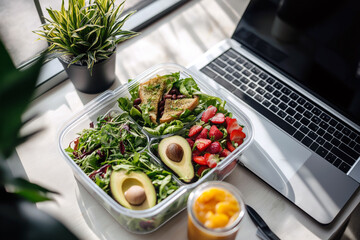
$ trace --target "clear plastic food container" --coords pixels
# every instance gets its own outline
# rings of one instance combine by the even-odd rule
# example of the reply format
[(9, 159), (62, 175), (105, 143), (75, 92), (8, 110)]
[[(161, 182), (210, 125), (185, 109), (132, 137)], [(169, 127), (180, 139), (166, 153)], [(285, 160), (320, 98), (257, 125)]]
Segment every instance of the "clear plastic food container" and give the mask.
[[(82, 110), (73, 116), (64, 126), (59, 135), (59, 140), (58, 147), (63, 156), (72, 169), (76, 178), (99, 203), (127, 230), (134, 233), (143, 234), (149, 233), (156, 230), (180, 212), (186, 208), (188, 197), (192, 190), (202, 183), (215, 180), (222, 180), (231, 173), (236, 166), (236, 160), (240, 155), (250, 144), (254, 137), (252, 124), (249, 119), (238, 106), (237, 99), (229, 95), (221, 94), (225, 91), (218, 91), (222, 87), (213, 81), (208, 83), (206, 79), (201, 78), (194, 73), (179, 65), (170, 63), (166, 63), (157, 65), (147, 70), (138, 76), (129, 83), (121, 86), (113, 91), (109, 90), (100, 95), (84, 106)], [(113, 111), (123, 112), (118, 106), (117, 99), (121, 97), (130, 97), (128, 89), (135, 85), (146, 81), (158, 75), (163, 75), (180, 71), (181, 78), (192, 77), (204, 93), (219, 97), (226, 101), (226, 109), (232, 113), (239, 123), (244, 126), (243, 130), (246, 135), (243, 143), (234, 151), (214, 168), (197, 181), (190, 183), (181, 182), (173, 173), (173, 177), (179, 185), (178, 189), (164, 200), (153, 207), (145, 210), (134, 210), (128, 209), (122, 206), (93, 182), (67, 154), (64, 149), (68, 147), (71, 141), (73, 141), (83, 129), (88, 128), (91, 122), (96, 123), (97, 117)], [(157, 141), (165, 136), (153, 136), (145, 131), (141, 131), (148, 137), (148, 143), (147, 148), (150, 156), (153, 163), (159, 165), (165, 169), (170, 171), (152, 152), (150, 148), (152, 142)], [(170, 135), (178, 135), (176, 133)]]

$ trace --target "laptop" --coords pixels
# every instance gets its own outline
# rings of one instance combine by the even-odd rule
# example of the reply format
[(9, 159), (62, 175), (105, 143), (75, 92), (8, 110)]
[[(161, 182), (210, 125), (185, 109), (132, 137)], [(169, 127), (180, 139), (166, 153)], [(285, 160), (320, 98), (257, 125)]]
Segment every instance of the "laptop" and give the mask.
[(231, 38), (219, 43), (194, 62), (189, 69), (209, 80), (209, 84), (219, 83), (221, 87), (217, 90), (239, 100), (242, 109), (252, 121), (255, 133), (254, 142), (239, 159), (242, 164), (317, 221), (323, 224), (330, 224), (359, 187), (360, 176), (360, 29), (357, 25), (360, 21), (360, 0), (332, 1), (251, 0)]

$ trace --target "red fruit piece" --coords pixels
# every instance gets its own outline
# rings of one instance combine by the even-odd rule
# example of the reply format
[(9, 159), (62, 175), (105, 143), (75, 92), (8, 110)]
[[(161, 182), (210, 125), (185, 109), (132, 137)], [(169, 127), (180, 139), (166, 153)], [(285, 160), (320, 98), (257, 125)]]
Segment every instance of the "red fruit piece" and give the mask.
[(219, 162), (219, 158), (218, 155), (214, 154), (207, 153), (204, 155), (205, 161), (206, 159), (207, 165), (211, 168), (212, 168), (216, 167), (218, 162)]
[(202, 152), (199, 150), (195, 148), (193, 152), (192, 153), (193, 158), (195, 156), (197, 156), (201, 155)]
[(234, 118), (230, 118), (227, 122), (227, 131), (230, 135), (232, 131), (236, 129), (238, 129), (242, 130), (242, 127), (238, 125), (237, 120)]
[(208, 138), (208, 131), (210, 131), (206, 128), (203, 128), (202, 130), (196, 138), (197, 139), (203, 138), (206, 139)]
[(216, 142), (212, 142), (207, 150), (208, 152), (212, 154), (216, 154), (222, 151), (222, 148), (219, 142), (215, 141)]
[(225, 117), (223, 113), (216, 113), (216, 115), (212, 118), (209, 120), (214, 124), (221, 124), (225, 122)]
[(206, 166), (200, 166), (200, 167), (197, 171), (197, 175), (200, 177), (204, 170), (208, 169), (210, 167)]
[(230, 140), (233, 142), (237, 143), (239, 145), (243, 143), (243, 140), (246, 136), (244, 132), (243, 134), (243, 131), (239, 129), (235, 129), (231, 132), (230, 136)]
[(209, 133), (209, 137), (215, 141), (221, 139), (223, 137), (223, 133), (214, 125), (212, 126), (211, 127)]
[(217, 108), (211, 105), (205, 110), (205, 111), (202, 115), (201, 120), (206, 123), (210, 120), (209, 119), (215, 116), (217, 109)]
[(200, 138), (202, 139), (197, 139), (195, 142), (195, 144), (198, 150), (203, 151), (208, 147), (210, 146), (211, 142), (211, 140), (207, 139), (206, 139)]
[(186, 138), (186, 139), (189, 144), (191, 149), (192, 149), (194, 145), (194, 141), (192, 139), (188, 138)]
[(200, 165), (207, 165), (207, 162), (204, 156), (194, 156), (193, 159), (193, 161)]
[(227, 149), (231, 151), (229, 152), (233, 152), (235, 149), (235, 148), (230, 141), (227, 141)]
[(220, 157), (226, 157), (232, 153), (227, 149), (223, 149), (220, 154)]
[(195, 125), (190, 128), (188, 136), (191, 137), (201, 132), (203, 128), (203, 127), (199, 125)]

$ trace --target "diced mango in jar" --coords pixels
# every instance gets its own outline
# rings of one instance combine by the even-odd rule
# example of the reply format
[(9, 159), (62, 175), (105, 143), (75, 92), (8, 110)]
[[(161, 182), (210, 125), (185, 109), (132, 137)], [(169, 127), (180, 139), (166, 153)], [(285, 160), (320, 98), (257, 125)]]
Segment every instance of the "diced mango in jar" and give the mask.
[(199, 221), (204, 224), (205, 227), (210, 228), (220, 228), (225, 227), (230, 224), (235, 220), (238, 215), (240, 208), (239, 204), (236, 199), (231, 193), (226, 190), (217, 188), (211, 188), (204, 191), (196, 200), (193, 207), (196, 216)]
[(212, 214), (210, 218), (207, 219), (204, 225), (208, 228), (220, 228), (224, 227), (228, 224), (229, 218), (228, 216), (224, 214), (216, 213), (217, 214)]

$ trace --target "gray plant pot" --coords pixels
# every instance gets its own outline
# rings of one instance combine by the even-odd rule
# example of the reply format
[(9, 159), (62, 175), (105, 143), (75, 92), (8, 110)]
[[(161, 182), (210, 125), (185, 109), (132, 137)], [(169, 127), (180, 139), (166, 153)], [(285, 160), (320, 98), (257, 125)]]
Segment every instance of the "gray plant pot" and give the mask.
[(90, 70), (85, 66), (73, 64), (68, 67), (69, 63), (64, 61), (63, 59), (59, 58), (59, 60), (63, 66), (68, 76), (77, 90), (84, 93), (93, 94), (102, 92), (108, 89), (113, 83), (116, 77), (115, 73), (116, 51), (107, 59), (99, 62), (94, 65), (92, 70), (92, 74), (90, 74)]

